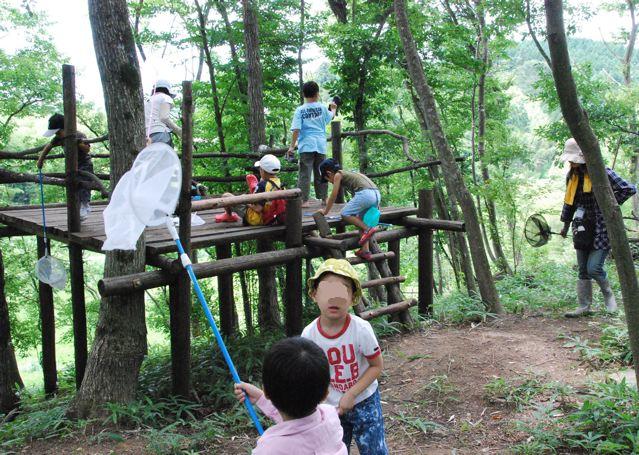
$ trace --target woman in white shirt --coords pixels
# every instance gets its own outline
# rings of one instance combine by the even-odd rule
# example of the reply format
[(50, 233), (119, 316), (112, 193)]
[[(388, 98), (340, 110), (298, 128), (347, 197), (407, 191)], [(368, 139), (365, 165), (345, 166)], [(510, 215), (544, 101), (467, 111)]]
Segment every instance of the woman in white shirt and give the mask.
[(158, 80), (155, 84), (151, 96), (145, 105), (145, 120), (148, 143), (163, 142), (173, 147), (171, 132), (181, 136), (182, 130), (170, 119), (170, 111), (174, 104), (173, 99), (174, 95), (171, 91), (171, 86), (169, 82), (165, 80)]

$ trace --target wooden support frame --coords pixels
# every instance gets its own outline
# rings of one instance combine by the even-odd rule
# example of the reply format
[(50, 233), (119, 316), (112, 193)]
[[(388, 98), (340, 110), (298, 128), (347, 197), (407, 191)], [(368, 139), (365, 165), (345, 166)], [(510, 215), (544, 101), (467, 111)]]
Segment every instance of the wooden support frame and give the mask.
[[(175, 282), (169, 286), (169, 299), (171, 343), (172, 390), (176, 396), (189, 397), (190, 381), (190, 322), (191, 300), (191, 282), (185, 270), (181, 269), (178, 273)], [(182, 153), (181, 157), (182, 173), (182, 184), (178, 206), (176, 212), (180, 220), (179, 233), (182, 245), (187, 255), (191, 256), (191, 187), (192, 165), (192, 115), (193, 111), (192, 86), (191, 81), (185, 81), (182, 88), (183, 92), (182, 121)]]
[[(303, 321), (302, 312), (303, 306), (302, 295), (303, 291), (302, 276), (302, 258), (301, 256), (286, 264), (285, 314), (285, 328), (287, 336), (293, 336), (301, 334), (303, 327)], [(296, 248), (302, 246), (302, 201), (301, 196), (288, 200), (286, 214), (286, 227), (285, 242), (286, 248)]]
[[(433, 311), (433, 236), (432, 229), (423, 227), (418, 235), (418, 310), (420, 315), (432, 315)], [(433, 190), (420, 189), (418, 195), (418, 218), (432, 219), (434, 198), (433, 200)]]
[[(76, 112), (75, 69), (70, 65), (63, 65), (63, 93), (65, 132), (64, 146), (65, 154), (67, 212), (68, 232), (81, 232), (80, 207), (77, 182), (78, 160)], [(87, 342), (86, 312), (84, 290), (83, 250), (81, 246), (75, 243), (69, 243), (69, 262), (73, 324), (76, 386), (79, 390), (84, 374), (88, 355)]]
[(394, 314), (398, 313), (405, 312), (417, 303), (415, 299), (410, 299), (388, 305), (386, 306), (373, 309), (363, 312), (359, 315), (362, 319), (369, 320), (383, 315)]
[[(235, 332), (235, 301), (234, 294), (233, 273), (221, 274), (217, 276), (218, 286), (219, 310), (220, 329), (223, 334), (228, 337), (232, 336)], [(232, 258), (231, 244), (216, 245), (216, 260), (220, 260)]]
[[(44, 392), (47, 397), (51, 397), (56, 393), (58, 388), (57, 383), (56, 345), (55, 334), (55, 321), (53, 291), (50, 285), (38, 281), (39, 314), (41, 326), (42, 352), (42, 363), (44, 387)], [(45, 246), (44, 238), (37, 236), (37, 253), (39, 258), (45, 256), (45, 250), (50, 250), (50, 239)]]

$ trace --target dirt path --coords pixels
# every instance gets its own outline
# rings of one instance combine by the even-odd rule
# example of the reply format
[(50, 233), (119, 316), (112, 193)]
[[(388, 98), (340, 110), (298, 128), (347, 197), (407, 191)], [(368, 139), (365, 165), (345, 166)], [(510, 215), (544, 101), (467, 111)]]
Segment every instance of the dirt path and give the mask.
[[(471, 326), (429, 328), (417, 333), (385, 339), (385, 373), (380, 383), (390, 454), (480, 454), (509, 453), (508, 449), (525, 437), (514, 428), (513, 421), (529, 418), (530, 410), (517, 410), (516, 406), (487, 397), (485, 384), (520, 383), (530, 379), (540, 386), (556, 382), (578, 388), (594, 377), (571, 350), (562, 347), (565, 342), (560, 335), (577, 335), (581, 338), (595, 338), (598, 333), (597, 319), (570, 320), (541, 317), (506, 316), (498, 321)], [(140, 453), (144, 445), (133, 437), (122, 443), (93, 445), (76, 441), (60, 441), (32, 444), (25, 453), (76, 453), (81, 454)], [(254, 436), (239, 435), (211, 442), (209, 454), (248, 454), (254, 445)]]

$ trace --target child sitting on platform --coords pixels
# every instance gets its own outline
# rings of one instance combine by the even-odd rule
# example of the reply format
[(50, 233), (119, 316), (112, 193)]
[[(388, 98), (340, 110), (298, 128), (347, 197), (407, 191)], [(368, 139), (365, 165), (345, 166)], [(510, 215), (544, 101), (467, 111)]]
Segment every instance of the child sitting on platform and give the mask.
[(277, 424), (267, 429), (258, 441), (256, 448), (252, 451), (253, 455), (289, 455), (293, 454), (306, 455), (318, 454), (333, 455), (346, 455), (347, 451), (342, 439), (343, 434), (338, 415), (334, 406), (319, 404), (327, 397), (330, 377), (328, 360), (321, 348), (311, 341), (298, 337), (284, 339), (273, 345), (266, 355), (263, 365), (263, 376), (264, 391), (253, 385), (246, 383), (235, 384), (235, 393), (239, 401), (243, 402), (246, 396), (266, 415), (275, 421)]
[(340, 164), (333, 159), (326, 159), (320, 164), (319, 168), (323, 179), (332, 183), (333, 188), (325, 208), (318, 211), (325, 215), (329, 213), (342, 187), (354, 197), (343, 207), (340, 213), (344, 221), (359, 228), (362, 233), (359, 244), (363, 247), (354, 253), (365, 260), (370, 260), (372, 255), (369, 248), (369, 241), (378, 228), (367, 226), (362, 219), (367, 211), (372, 207), (379, 207), (381, 199), (380, 193), (376, 185), (366, 176), (360, 173), (342, 170)]
[[(245, 225), (267, 225), (271, 224), (282, 223), (285, 215), (285, 201), (280, 200), (271, 201), (225, 208), (225, 213), (215, 216), (216, 222), (237, 222), (242, 220)], [(280, 170), (280, 162), (278, 158), (271, 154), (266, 154), (259, 161), (255, 163), (255, 167), (259, 168), (260, 178), (259, 183), (256, 176), (252, 174), (246, 175), (246, 180), (250, 194), (256, 194), (283, 189), (280, 180), (277, 175)], [(223, 193), (224, 197), (234, 196), (232, 193)], [(233, 212), (234, 208), (238, 213)]]
[(353, 435), (361, 455), (379, 455), (388, 453), (385, 440), (383, 417), (377, 380), (383, 369), (383, 362), (380, 348), (370, 323), (354, 315), (349, 315), (349, 308), (360, 301), (362, 290), (357, 273), (347, 260), (341, 259), (327, 259), (318, 269), (313, 277), (308, 280), (309, 295), (318, 306), (321, 314), (302, 331), (302, 336), (318, 344), (326, 354), (330, 368), (330, 388), (326, 403), (336, 407), (340, 416), (346, 447), (350, 448)]

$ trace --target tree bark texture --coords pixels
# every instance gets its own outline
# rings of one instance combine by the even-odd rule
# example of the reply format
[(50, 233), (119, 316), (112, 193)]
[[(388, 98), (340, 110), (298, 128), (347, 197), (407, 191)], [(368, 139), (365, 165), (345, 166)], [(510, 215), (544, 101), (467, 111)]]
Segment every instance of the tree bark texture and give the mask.
[[(277, 287), (274, 267), (267, 267), (257, 269), (259, 288), (258, 313), (258, 322), (261, 330), (267, 330), (270, 328), (276, 328), (281, 326), (281, 320), (280, 311), (278, 303)], [(257, 240), (257, 252), (267, 252), (272, 251), (273, 247), (272, 242), (261, 240)]]
[(2, 253), (0, 250), (0, 413), (7, 413), (16, 408), (19, 403), (19, 399), (16, 393), (17, 390), (23, 388), (23, 383), (18, 370), (16, 359), (11, 339), (8, 305), (5, 296), (5, 279)]
[(579, 101), (577, 90), (572, 74), (563, 20), (563, 8), (561, 0), (545, 0), (547, 33), (552, 65), (552, 71), (563, 117), (571, 132), (584, 154), (589, 174), (592, 180), (594, 193), (598, 204), (602, 211), (607, 229), (616, 265), (622, 292), (631, 349), (634, 361), (635, 375), (639, 380), (639, 288), (631, 252), (621, 212), (610, 185), (598, 141), (589, 124), (588, 118)]
[(244, 28), (244, 35), (247, 66), (248, 83), (247, 87), (249, 111), (249, 141), (250, 149), (255, 153), (261, 144), (266, 144), (265, 121), (263, 102), (263, 84), (262, 69), (260, 61), (260, 53), (259, 30), (255, 0), (242, 0)]
[(468, 234), (474, 269), (478, 281), (480, 296), (492, 313), (499, 313), (503, 312), (494, 283), (481, 235), (481, 230), (475, 206), (472, 197), (465, 184), (463, 178), (450, 149), (441, 124), (432, 90), (427, 81), (408, 21), (405, 0), (394, 0), (394, 4), (397, 26), (404, 50), (409, 74), (419, 96), (419, 100), (426, 118), (435, 147), (442, 162), (443, 174), (449, 193), (456, 192), (464, 217)]
[[(485, 99), (487, 72), (490, 64), (489, 60), (488, 39), (486, 35), (484, 10), (480, 3), (480, 0), (474, 0), (477, 7), (477, 15), (479, 26), (479, 36), (482, 67), (478, 84), (478, 135), (477, 148), (481, 166), (482, 178), (484, 185), (489, 184), (490, 180), (489, 170), (486, 161), (485, 153), (486, 147), (486, 104)], [(500, 271), (508, 275), (512, 275), (512, 271), (503, 250), (497, 224), (497, 215), (494, 200), (490, 197), (486, 197), (486, 207), (488, 212), (489, 230), (495, 256), (495, 262)], [(487, 243), (486, 247), (489, 248)]]
[(220, 149), (219, 147), (220, 153), (226, 153), (225, 139), (222, 120), (222, 110), (221, 110), (216, 78), (215, 73), (215, 66), (212, 57), (206, 30), (207, 30), (206, 26), (208, 11), (205, 13), (197, 0), (195, 0), (195, 4), (198, 16), (198, 28), (204, 52), (206, 64), (209, 71), (209, 75), (213, 99), (214, 111), (214, 115), (217, 129), (217, 133)]
[(305, 0), (300, 0), (300, 24), (299, 43), (297, 59), (298, 69), (298, 80), (300, 95), (300, 103), (303, 104), (304, 102), (304, 97), (302, 91), (303, 86), (304, 82), (303, 75), (303, 64), (302, 55), (304, 47), (305, 31)]
[[(143, 98), (139, 68), (125, 0), (89, 0), (89, 13), (93, 34), (94, 45), (103, 88), (108, 123), (111, 152), (110, 167), (111, 181), (115, 184), (124, 173), (129, 170), (137, 154), (145, 145)], [(102, 405), (106, 402), (127, 402), (133, 400), (141, 363), (147, 351), (144, 299), (144, 292), (134, 292), (126, 295), (102, 299), (94, 341), (89, 357), (83, 382), (73, 406), (79, 417), (84, 418), (103, 412)], [(110, 277), (142, 272), (145, 265), (145, 236), (141, 236), (134, 252), (114, 251), (106, 253), (104, 276)]]

